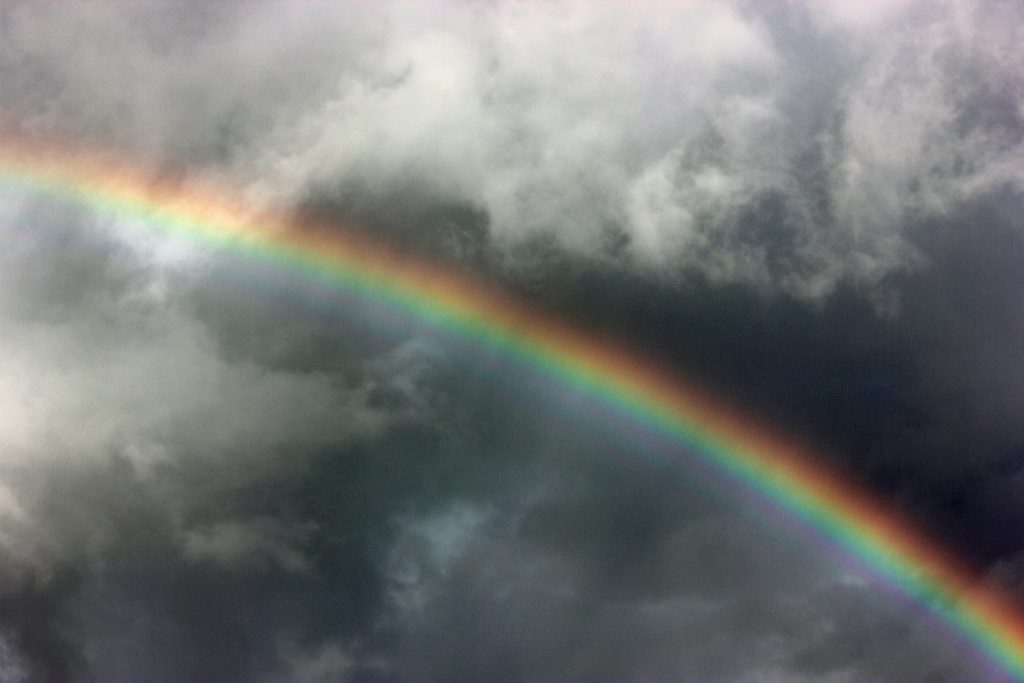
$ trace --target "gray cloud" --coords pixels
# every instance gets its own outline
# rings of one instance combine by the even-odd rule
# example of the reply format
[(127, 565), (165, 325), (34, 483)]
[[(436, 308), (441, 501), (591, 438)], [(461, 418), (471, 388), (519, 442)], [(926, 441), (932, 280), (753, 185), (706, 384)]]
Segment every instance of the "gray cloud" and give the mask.
[[(1024, 260), (1020, 10), (1015, 4), (948, 1), (850, 4), (501, 2), (263, 3), (6, 3), (0, 10), (0, 118), (5, 129), (112, 149), (165, 176), (216, 180), (257, 207), (272, 204), (308, 218), (342, 222), (506, 286), (538, 306), (638, 348), (810, 446), (957, 548), (996, 582), (1021, 590), (1021, 337)], [(775, 518), (764, 518), (692, 468), (668, 466), (664, 445), (633, 442), (614, 422), (565, 417), (558, 390), (484, 353), (477, 357), (410, 321), (289, 273), (152, 237), (131, 220), (44, 194), (0, 187), (0, 207), (0, 679), (26, 683), (68, 681), (720, 681), (1000, 681), (907, 600)]]
[(627, 16), (615, 4), (434, 3), (317, 4), (314, 12), (277, 4), (204, 8), (166, 4), (61, 7), (22, 2), (7, 8), (3, 78), (6, 117), (29, 129), (57, 128), (146, 153), (171, 165), (198, 161), (242, 184), (255, 197), (286, 202), (319, 187), (329, 191), (416, 187), (483, 210), (494, 240), (507, 244), (548, 232), (570, 248), (593, 254), (612, 251), (638, 266), (664, 273), (690, 266), (722, 281), (754, 283), (815, 299), (847, 279), (871, 286), (920, 263), (920, 254), (897, 226), (920, 215), (942, 215), (958, 204), (1004, 185), (1020, 186), (1022, 124), (1019, 58), (1013, 4), (905, 3), (889, 11), (856, 12), (783, 5), (633, 3)]

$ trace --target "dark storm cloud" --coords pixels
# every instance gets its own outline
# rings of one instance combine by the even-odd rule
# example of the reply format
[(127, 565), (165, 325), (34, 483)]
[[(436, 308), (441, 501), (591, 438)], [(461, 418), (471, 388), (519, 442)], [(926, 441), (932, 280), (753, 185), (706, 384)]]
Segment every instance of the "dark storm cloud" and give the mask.
[(845, 286), (816, 307), (740, 287), (715, 285), (694, 272), (677, 284), (609, 268), (600, 262), (550, 257), (544, 276), (519, 286), (563, 314), (574, 316), (610, 336), (627, 337), (647, 354), (681, 367), (767, 423), (802, 437), (856, 478), (897, 498), (938, 535), (962, 539), (982, 564), (1020, 548), (1019, 476), (1024, 438), (1016, 408), (1022, 400), (1019, 297), (1024, 249), (1021, 193), (1003, 188), (946, 214), (907, 226), (908, 236), (930, 265), (895, 278), (890, 285), (901, 303), (898, 315), (879, 315), (872, 293)]
[[(536, 304), (674, 367), (816, 451), (899, 506), (1006, 585), (1021, 586), (1021, 406), (1024, 263), (1020, 11), (1014, 3), (629, 3), (259, 3), (11, 3), (0, 8), (0, 115), (6, 128), (116, 149), (167, 175), (213, 178), (259, 205), (274, 203), (304, 218), (345, 223), (508, 287)], [(148, 237), (122, 220), (71, 202), (13, 191), (2, 197), (0, 431), (0, 679), (15, 681), (577, 681), (614, 680), (789, 681), (974, 681), (986, 678), (959, 641), (947, 642), (912, 606), (830, 553), (817, 558), (803, 535), (748, 508), (690, 468), (665, 466), (664, 444), (633, 441), (609, 422), (599, 430), (558, 403), (566, 395), (486, 354), (475, 355), (396, 316), (290, 274), (205, 255)]]
[[(400, 348), (374, 357), (381, 376), (375, 385), (347, 383), (322, 371), (279, 370), (222, 354), (212, 335), (192, 314), (186, 296), (194, 278), (182, 272), (172, 277), (136, 249), (113, 238), (109, 217), (43, 196), (5, 205), (4, 352), (3, 554), (6, 580), (0, 631), (29, 680), (67, 680), (92, 673), (106, 680), (130, 680), (148, 673), (172, 680), (225, 680), (242, 676), (272, 637), (258, 638), (248, 631), (240, 605), (293, 576), (305, 577), (320, 570), (306, 555), (319, 527), (317, 520), (258, 502), (262, 491), (302, 477), (312, 457), (326, 449), (341, 449), (398, 421), (414, 421), (423, 401), (414, 390), (419, 374), (417, 354)], [(235, 593), (222, 590), (235, 570), (253, 576)], [(393, 395), (410, 394), (405, 406), (383, 403), (374, 395), (391, 387)], [(138, 627), (141, 638), (128, 648), (120, 641)], [(209, 657), (202, 647), (225, 647), (219, 658)], [(201, 636), (200, 622), (205, 623), (218, 638)], [(120, 654), (108, 662), (108, 647)]]

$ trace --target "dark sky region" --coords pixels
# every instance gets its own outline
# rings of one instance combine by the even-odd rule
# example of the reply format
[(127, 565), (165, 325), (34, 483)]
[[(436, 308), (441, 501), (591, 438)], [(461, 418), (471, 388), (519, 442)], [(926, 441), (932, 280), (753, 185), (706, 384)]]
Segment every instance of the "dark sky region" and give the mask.
[[(102, 149), (175, 183), (217, 183), (236, 199), (358, 229), (507, 289), (536, 307), (637, 350), (795, 440), (905, 514), (977, 569), (980, 578), (1024, 598), (1024, 5), (1011, 1), (744, 2), (422, 1), (396, 2), (8, 2), (0, 4), (0, 119), (6, 132)], [(1006, 683), (967, 642), (861, 566), (685, 464), (669, 466), (617, 421), (559, 412), (564, 389), (526, 376), (503, 358), (471, 353), (441, 336), (286, 271), (168, 239), (135, 219), (0, 182), (0, 679), (4, 683)]]

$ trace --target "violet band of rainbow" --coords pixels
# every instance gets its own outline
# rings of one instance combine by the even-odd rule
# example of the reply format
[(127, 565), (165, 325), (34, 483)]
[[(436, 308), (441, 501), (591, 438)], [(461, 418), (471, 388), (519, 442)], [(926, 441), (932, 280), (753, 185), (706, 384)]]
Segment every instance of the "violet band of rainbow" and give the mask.
[(0, 139), (0, 183), (70, 197), (139, 221), (146, 228), (276, 264), (330, 283), (375, 305), (384, 306), (521, 362), (551, 378), (678, 442), (688, 456), (700, 458), (816, 530), (880, 574), (966, 637), (978, 650), (1016, 680), (1024, 682), (1024, 614), (1013, 598), (983, 581), (963, 563), (863, 489), (850, 482), (793, 443), (716, 402), (712, 397), (629, 352), (548, 316), (532, 311), (520, 302), (452, 270), (400, 252), (351, 231), (305, 226), (287, 217), (254, 212), (221, 193), (182, 187), (155, 178), (130, 164), (91, 152), (29, 141)]

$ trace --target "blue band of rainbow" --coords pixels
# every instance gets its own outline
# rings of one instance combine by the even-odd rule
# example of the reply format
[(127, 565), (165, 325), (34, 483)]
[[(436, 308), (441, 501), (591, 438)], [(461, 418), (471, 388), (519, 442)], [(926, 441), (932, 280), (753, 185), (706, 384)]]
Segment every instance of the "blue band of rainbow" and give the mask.
[(255, 213), (221, 193), (180, 187), (156, 180), (135, 167), (91, 152), (32, 141), (0, 139), (0, 183), (73, 197), (115, 213), (139, 219), (145, 227), (274, 263), (328, 282), (377, 305), (386, 306), (521, 362), (557, 381), (678, 442), (688, 457), (698, 457), (754, 490), (850, 552), (966, 636), (982, 652), (1016, 680), (1024, 682), (1024, 615), (1013, 598), (987, 583), (870, 494), (843, 479), (794, 444), (721, 405), (702, 392), (628, 352), (524, 307), (521, 303), (460, 274), (375, 243), (351, 231), (319, 229), (281, 216)]

